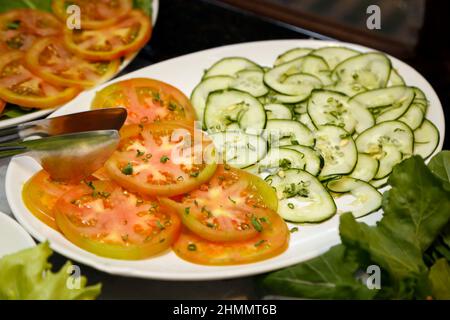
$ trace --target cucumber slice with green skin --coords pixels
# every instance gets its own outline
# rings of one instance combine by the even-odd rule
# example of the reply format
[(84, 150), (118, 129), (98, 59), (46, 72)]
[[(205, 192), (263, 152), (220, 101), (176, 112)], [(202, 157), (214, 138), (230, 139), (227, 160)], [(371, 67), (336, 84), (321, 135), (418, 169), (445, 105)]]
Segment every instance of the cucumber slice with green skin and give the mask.
[(375, 117), (376, 124), (381, 122), (395, 120), (399, 118), (406, 112), (413, 101), (415, 96), (413, 88), (402, 86), (385, 88), (369, 91), (359, 94), (351, 98), (350, 101), (357, 101), (369, 110)]
[(384, 178), (392, 172), (393, 167), (404, 159), (412, 155), (414, 138), (411, 129), (405, 124), (399, 121), (388, 121), (376, 125), (361, 133), (356, 140), (356, 145), (360, 153), (364, 153), (370, 155), (375, 159), (379, 160), (379, 168), (374, 178), (379, 179)]
[[(312, 90), (317, 89), (322, 87), (322, 82), (316, 77), (312, 75), (304, 73), (294, 74), (286, 77), (286, 79), (282, 82), (286, 86), (292, 86), (292, 91), (290, 88), (289, 90), (296, 100), (304, 100), (310, 95)], [(281, 97), (281, 99), (287, 100), (287, 98)]]
[(308, 99), (304, 101), (299, 103), (294, 106), (294, 113), (297, 114), (302, 114), (307, 113), (308, 101)]
[(293, 104), (298, 103), (304, 101), (308, 98), (303, 95), (299, 96), (295, 96), (285, 95), (277, 93), (274, 91), (269, 91), (269, 93), (265, 96), (259, 98), (262, 103), (265, 104), (277, 103), (278, 104)]
[(208, 131), (217, 132), (226, 131), (228, 126), (234, 123), (238, 123), (240, 128), (244, 131), (248, 129), (259, 131), (265, 127), (266, 121), (266, 114), (262, 104), (254, 97), (247, 93), (235, 90), (226, 90), (211, 93), (208, 97), (204, 115), (204, 126)]
[(422, 90), (416, 87), (412, 87), (413, 91), (414, 89), (415, 96), (413, 102), (413, 104), (415, 104), (421, 108), (423, 112), (424, 115), (426, 115), (428, 107), (428, 101), (425, 95)]
[(230, 88), (246, 92), (250, 94), (255, 97), (263, 96), (267, 94), (269, 90), (265, 85), (263, 81), (264, 76), (264, 72), (261, 70), (252, 70), (244, 69), (244, 70), (237, 72), (235, 76), (236, 76), (235, 80), (231, 83)]
[(225, 163), (237, 168), (245, 168), (255, 163), (263, 158), (267, 152), (267, 143), (261, 136), (249, 135), (239, 131), (228, 131), (226, 132), (215, 133), (208, 136), (213, 140), (216, 149), (217, 163)]
[(267, 118), (268, 120), (277, 119), (286, 120), (290, 120), (294, 117), (290, 108), (282, 104), (268, 104), (264, 106), (265, 111), (266, 109)]
[(241, 57), (229, 57), (220, 60), (213, 64), (205, 73), (203, 79), (215, 76), (235, 76), (238, 72), (246, 69), (257, 70), (261, 70), (261, 67), (252, 61), (248, 59)]
[(333, 216), (336, 212), (336, 205), (332, 197), (318, 179), (309, 173), (303, 170), (293, 169), (283, 171), (283, 174), (271, 175), (265, 179), (268, 184), (275, 188), (279, 200), (278, 207), (278, 213), (286, 220), (301, 223), (314, 223), (326, 220)]
[(215, 91), (227, 89), (231, 84), (235, 80), (231, 77), (227, 76), (214, 76), (216, 77), (211, 77), (200, 82), (194, 89), (191, 95), (191, 101), (196, 113), (197, 119), (203, 123), (203, 117), (207, 99), (210, 93)]
[(291, 120), (267, 120), (266, 128), (263, 135), (268, 142), (271, 148), (286, 145), (298, 144), (306, 146), (314, 146), (314, 136), (310, 130), (306, 126), (301, 123), (297, 121)]
[(440, 139), (439, 131), (433, 123), (427, 119), (425, 119), (420, 127), (414, 131), (414, 154), (422, 156), (422, 158), (427, 159), (436, 149), (439, 143)]
[(299, 145), (290, 145), (282, 147), (283, 148), (291, 149), (301, 153), (304, 155), (305, 162), (305, 166), (304, 170), (315, 176), (317, 176), (319, 173), (323, 165), (323, 160), (319, 153), (312, 148), (310, 147)]
[(319, 179), (324, 180), (337, 175), (345, 175), (352, 172), (357, 162), (357, 154), (358, 152), (356, 148), (355, 143), (349, 133), (340, 127), (328, 125), (318, 127), (318, 129), (315, 133), (316, 142), (315, 149), (319, 151), (324, 160), (324, 165), (319, 175)]
[[(330, 79), (327, 79), (329, 70), (328, 66), (322, 58), (311, 56), (305, 56), (280, 65), (265, 73), (264, 80), (269, 87), (278, 92), (287, 95), (304, 95), (311, 86), (314, 82), (318, 85), (326, 84), (330, 83)], [(305, 85), (303, 86), (296, 83), (284, 83), (288, 77), (297, 74), (308, 74), (312, 76), (308, 77), (308, 81), (305, 80)], [(314, 78), (314, 76), (319, 79)]]
[(358, 51), (351, 49), (343, 47), (331, 46), (333, 47), (325, 47), (314, 50), (311, 54), (320, 57), (324, 59), (328, 65), (330, 70), (332, 70), (340, 63), (345, 60), (349, 58), (361, 54)]
[(313, 51), (315, 49), (307, 48), (295, 48), (290, 50), (289, 50), (278, 56), (274, 64), (275, 68), (277, 66), (296, 59), (307, 55)]
[(382, 195), (375, 187), (364, 181), (349, 177), (341, 177), (341, 178), (327, 182), (327, 188), (331, 191), (337, 193), (346, 193), (353, 196), (354, 200), (346, 205), (346, 210), (339, 210), (342, 211), (350, 211), (355, 218), (359, 218), (378, 210), (381, 206), (382, 202)]
[(423, 108), (419, 106), (420, 105), (413, 102), (408, 109), (398, 120), (408, 125), (413, 131), (420, 127), (425, 117), (423, 112)]
[(385, 187), (388, 183), (388, 180), (389, 176), (386, 177), (381, 179), (375, 179), (370, 181), (369, 184), (373, 186), (373, 187), (378, 189), (381, 188)]
[(308, 113), (304, 113), (299, 116), (298, 117), (298, 121), (303, 124), (311, 131), (316, 131), (317, 129), (311, 119)]
[(388, 87), (393, 86), (403, 86), (405, 85), (405, 81), (404, 80), (400, 75), (396, 69), (392, 68), (391, 71), (388, 82)]
[(332, 79), (338, 83), (343, 83), (349, 85), (357, 92), (363, 90), (372, 90), (386, 87), (391, 71), (391, 62), (384, 54), (376, 52), (370, 52), (357, 55), (344, 60), (335, 67), (332, 73)]
[(358, 153), (358, 158), (357, 163), (353, 171), (351, 172), (350, 177), (364, 181), (368, 182), (372, 180), (375, 176), (378, 171), (379, 166), (379, 162), (375, 159), (369, 155), (361, 153)]
[(304, 154), (294, 150), (285, 148), (271, 148), (263, 159), (251, 166), (245, 169), (247, 171), (253, 174), (258, 175), (264, 177), (268, 175), (293, 168), (304, 169), (306, 165), (306, 158)]
[(308, 101), (308, 114), (316, 127), (329, 124), (344, 128), (347, 132), (352, 133), (355, 131), (359, 133), (374, 125), (375, 121), (371, 113), (359, 103), (355, 101), (349, 101), (348, 96), (336, 92), (324, 90), (315, 90), (312, 93)]

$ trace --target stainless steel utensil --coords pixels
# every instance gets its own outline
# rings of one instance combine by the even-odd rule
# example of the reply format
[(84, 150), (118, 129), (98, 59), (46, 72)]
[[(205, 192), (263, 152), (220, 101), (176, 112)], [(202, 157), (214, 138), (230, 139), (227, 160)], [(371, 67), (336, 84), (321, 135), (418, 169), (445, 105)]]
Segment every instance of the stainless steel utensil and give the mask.
[(79, 132), (99, 130), (119, 130), (122, 126), (127, 116), (127, 111), (123, 108), (108, 108), (106, 109), (99, 109), (56, 117), (20, 124), (16, 126), (8, 127), (0, 130), (0, 143), (21, 140), (31, 136), (39, 136), (44, 137)]
[(51, 137), (32, 140), (15, 142), (0, 144), (0, 158), (21, 154), (25, 154), (32, 157), (41, 164), (44, 169), (56, 180), (77, 182), (88, 176), (100, 168), (116, 149), (118, 145), (120, 138), (119, 134), (117, 130), (99, 130), (79, 133), (73, 133)]

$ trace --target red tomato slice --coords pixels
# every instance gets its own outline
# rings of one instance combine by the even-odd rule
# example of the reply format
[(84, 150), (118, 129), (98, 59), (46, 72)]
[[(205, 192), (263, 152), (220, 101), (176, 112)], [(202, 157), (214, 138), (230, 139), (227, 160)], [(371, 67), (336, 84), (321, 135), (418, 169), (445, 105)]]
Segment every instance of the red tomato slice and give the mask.
[(65, 45), (74, 53), (86, 59), (97, 61), (107, 61), (117, 59), (130, 53), (138, 51), (147, 43), (151, 36), (152, 30), (152, 25), (148, 17), (142, 12), (138, 10), (133, 10), (121, 21), (114, 25), (105, 28), (93, 30), (71, 30), (66, 28), (64, 32)]
[(49, 108), (58, 106), (67, 102), (76, 96), (81, 90), (77, 87), (63, 87), (52, 85), (30, 72), (24, 65), (24, 53), (17, 51), (11, 51), (0, 56), (0, 98), (7, 102), (19, 105), (24, 107), (37, 108)]
[(132, 0), (98, 0), (94, 1), (90, 0), (52, 0), (52, 8), (54, 13), (60, 20), (64, 22), (67, 20), (68, 16), (66, 9), (69, 5), (76, 5), (80, 8), (81, 28), (86, 29), (98, 29), (113, 25), (129, 13), (133, 7)]
[(6, 102), (0, 99), (0, 117), (3, 112), (6, 106)]
[[(106, 162), (105, 167), (110, 177), (125, 188), (144, 194), (162, 196), (174, 196), (191, 191), (206, 181), (213, 175), (216, 168), (216, 163), (205, 157), (203, 152), (198, 150), (212, 150), (212, 142), (204, 137), (201, 131), (194, 132), (193, 128), (186, 124), (178, 122), (166, 122), (143, 125), (131, 125), (126, 128), (126, 132), (122, 132), (122, 139), (117, 150), (110, 159)], [(204, 138), (195, 140), (197, 137)]]
[(63, 26), (54, 16), (49, 13), (31, 9), (20, 9), (18, 10), (13, 10), (0, 15), (0, 47), (3, 46), (11, 50), (28, 50), (36, 39), (43, 36), (52, 36), (62, 34)]
[(148, 258), (169, 248), (179, 234), (180, 226), (180, 220), (174, 210), (159, 203), (153, 199), (140, 197), (123, 189), (111, 181), (93, 181), (87, 184), (81, 184), (63, 195), (56, 203), (54, 209), (57, 225), (62, 232), (71, 242), (88, 251), (98, 255), (111, 258), (132, 260)]
[(97, 92), (92, 104), (92, 108), (109, 108), (121, 106), (127, 108), (128, 114), (126, 124), (143, 124), (168, 120), (170, 121), (174, 120), (195, 121), (195, 112), (188, 98), (178, 89), (166, 83), (157, 80), (142, 78), (135, 78), (114, 83)]
[(75, 186), (75, 184), (69, 184), (56, 181), (52, 179), (46, 171), (41, 170), (32, 177), (24, 186), (22, 193), (23, 200), (28, 209), (39, 219), (46, 224), (56, 230), (58, 229), (53, 212), (53, 208), (58, 199), (69, 190)]
[(50, 83), (59, 86), (81, 86), (85, 88), (92, 87), (113, 77), (119, 68), (120, 61), (116, 60), (105, 62), (92, 62), (81, 58), (73, 54), (65, 48), (62, 39), (54, 37), (46, 37), (37, 40), (27, 52), (25, 60), (27, 67), (34, 73)]
[(256, 237), (262, 230), (263, 221), (266, 214), (266, 207), (277, 211), (277, 199), (275, 191), (261, 179), (244, 171), (226, 166), (220, 165), (211, 180), (202, 185), (198, 189), (186, 194), (178, 201), (167, 199), (161, 199), (161, 201), (176, 208), (182, 219), (183, 224), (195, 234), (209, 241), (225, 242), (242, 241)]
[(203, 239), (185, 228), (173, 246), (175, 253), (181, 258), (194, 263), (206, 265), (221, 265), (244, 264), (264, 260), (280, 254), (287, 249), (289, 241), (289, 232), (286, 224), (278, 214), (265, 208), (264, 221), (262, 224), (262, 231), (254, 238), (238, 242), (213, 242)]

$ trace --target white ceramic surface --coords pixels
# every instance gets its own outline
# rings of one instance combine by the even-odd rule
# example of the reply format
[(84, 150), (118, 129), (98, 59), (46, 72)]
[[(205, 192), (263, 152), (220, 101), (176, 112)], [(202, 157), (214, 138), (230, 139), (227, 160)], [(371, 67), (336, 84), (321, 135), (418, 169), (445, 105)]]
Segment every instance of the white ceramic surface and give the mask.
[(31, 236), (24, 230), (22, 226), (13, 219), (4, 213), (0, 212), (0, 258), (5, 255), (14, 253), (23, 249), (31, 247), (35, 245), (35, 243)]
[[(50, 114), (56, 110), (55, 108), (50, 108), (52, 109), (47, 109), (39, 110), (29, 113), (23, 115), (18, 117), (7, 119), (0, 120), (0, 129), (3, 128), (38, 119)], [(138, 53), (133, 53), (126, 57), (120, 67), (116, 74), (120, 73), (129, 63), (131, 63)], [(159, 0), (153, 0), (153, 9), (152, 22), (154, 26), (157, 19), (159, 7)], [(115, 75), (111, 77), (112, 79)]]
[[(48, 239), (53, 249), (69, 258), (91, 266), (100, 270), (114, 274), (166, 280), (205, 280), (231, 278), (257, 274), (289, 266), (319, 255), (340, 241), (338, 233), (339, 214), (322, 224), (300, 226), (298, 232), (292, 234), (288, 250), (275, 258), (251, 264), (221, 267), (196, 265), (182, 260), (170, 251), (156, 257), (140, 261), (125, 261), (102, 258), (79, 248), (67, 240), (59, 233), (48, 227), (32, 215), (23, 204), (21, 194), (23, 184), (36, 172), (40, 169), (39, 165), (28, 157), (17, 157), (12, 160), (8, 169), (6, 179), (6, 191), (8, 201), (17, 220), (36, 238), (41, 241)], [(361, 51), (368, 51), (372, 49), (353, 44), (311, 40), (284, 40), (247, 43), (217, 48), (191, 54), (173, 59), (150, 66), (123, 76), (110, 82), (137, 77), (150, 77), (167, 82), (181, 89), (188, 96), (202, 77), (204, 70), (219, 59), (229, 56), (244, 56), (262, 65), (271, 66), (278, 54), (295, 47), (310, 47), (315, 48), (334, 45), (346, 46)], [(445, 136), (445, 126), (443, 110), (437, 95), (428, 82), (417, 71), (395, 58), (391, 57), (394, 66), (404, 78), (407, 84), (419, 87), (423, 90), (430, 102), (427, 116), (439, 129), (441, 137)], [(94, 94), (107, 84), (83, 93), (75, 99), (55, 112), (52, 116), (67, 114), (87, 110)], [(372, 225), (381, 218), (382, 213), (379, 211), (358, 220)], [(436, 152), (442, 149), (442, 138)]]

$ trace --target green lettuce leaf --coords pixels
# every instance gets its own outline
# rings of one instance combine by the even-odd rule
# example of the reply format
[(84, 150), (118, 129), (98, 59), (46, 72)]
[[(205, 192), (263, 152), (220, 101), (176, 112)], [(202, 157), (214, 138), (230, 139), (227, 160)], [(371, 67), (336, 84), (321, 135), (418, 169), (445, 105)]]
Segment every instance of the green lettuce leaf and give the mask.
[(441, 300), (450, 300), (450, 267), (448, 263), (445, 259), (440, 259), (431, 267), (429, 275), (430, 281), (432, 285), (432, 297)]
[(370, 290), (360, 281), (355, 278), (355, 274), (358, 270), (358, 264), (348, 259), (345, 255), (345, 246), (339, 245), (332, 248), (324, 254), (318, 257), (298, 265), (268, 274), (260, 279), (260, 283), (263, 289), (268, 289), (269, 292), (284, 296), (288, 296), (315, 299), (370, 299), (376, 294), (376, 290)]
[(4, 12), (15, 9), (24, 8), (36, 9), (50, 12), (51, 10), (51, 1), (53, 0), (12, 0), (14, 1), (8, 0), (0, 0), (0, 12)]
[(428, 166), (433, 173), (434, 174), (442, 181), (446, 190), (450, 191), (450, 151), (442, 151), (432, 158)]
[(39, 245), (4, 257), (0, 259), (0, 300), (48, 300), (46, 299), (57, 300), (94, 299), (101, 293), (101, 284), (86, 287), (87, 278), (83, 277), (80, 278), (79, 286), (67, 285), (74, 284), (74, 280), (71, 276), (72, 264), (68, 261), (57, 273), (51, 272), (51, 266), (47, 261), (52, 252), (47, 242)]

